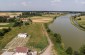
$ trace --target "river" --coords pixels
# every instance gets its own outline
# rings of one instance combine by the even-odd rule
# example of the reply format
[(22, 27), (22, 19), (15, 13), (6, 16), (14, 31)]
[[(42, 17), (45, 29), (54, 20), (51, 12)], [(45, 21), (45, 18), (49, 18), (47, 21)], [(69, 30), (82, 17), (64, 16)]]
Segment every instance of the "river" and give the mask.
[(69, 14), (67, 15), (58, 17), (58, 18), (54, 20), (54, 22), (49, 25), (49, 27), (51, 30), (52, 31), (55, 33), (56, 33), (60, 34), (65, 47), (65, 48), (70, 47), (74, 48), (73, 49), (73, 50), (78, 51), (81, 46), (85, 44), (85, 31), (83, 31), (79, 29), (73, 25), (71, 23), (70, 18), (72, 15), (73, 14)]

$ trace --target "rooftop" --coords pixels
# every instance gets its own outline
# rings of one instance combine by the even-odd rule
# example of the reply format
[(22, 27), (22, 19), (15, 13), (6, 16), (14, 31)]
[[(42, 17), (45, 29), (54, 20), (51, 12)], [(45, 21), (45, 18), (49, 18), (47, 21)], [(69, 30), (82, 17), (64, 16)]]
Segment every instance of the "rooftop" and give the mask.
[(27, 53), (28, 52), (28, 48), (26, 47), (17, 47), (16, 50), (16, 52)]

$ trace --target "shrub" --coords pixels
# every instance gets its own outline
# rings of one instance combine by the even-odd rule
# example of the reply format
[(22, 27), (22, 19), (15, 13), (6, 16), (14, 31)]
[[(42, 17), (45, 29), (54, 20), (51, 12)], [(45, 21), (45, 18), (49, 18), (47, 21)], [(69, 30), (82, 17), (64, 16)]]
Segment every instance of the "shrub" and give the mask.
[(50, 29), (47, 29), (47, 32), (50, 32)]
[(85, 45), (83, 45), (80, 49), (80, 53), (85, 55)]
[(73, 49), (70, 47), (68, 47), (66, 51), (67, 54), (72, 55), (73, 53)]

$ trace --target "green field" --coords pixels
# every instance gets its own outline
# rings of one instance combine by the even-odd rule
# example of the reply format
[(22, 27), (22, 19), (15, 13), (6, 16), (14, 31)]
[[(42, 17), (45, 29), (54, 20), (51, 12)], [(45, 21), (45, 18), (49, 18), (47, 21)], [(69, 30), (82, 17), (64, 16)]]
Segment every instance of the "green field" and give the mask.
[(4, 39), (3, 37), (0, 41), (0, 47), (1, 49), (5, 47), (7, 43), (11, 41), (15, 36), (17, 36), (18, 33), (20, 33), (24, 32), (29, 34), (30, 36), (31, 34), (31, 37), (27, 44), (27, 47), (32, 47), (33, 49), (40, 50), (44, 49), (48, 44), (47, 38), (46, 37), (43, 33), (42, 26), (42, 24), (38, 23), (40, 24), (36, 23), (32, 23), (34, 24), (31, 24), (27, 26), (17, 27), (13, 27), (12, 30), (4, 35)]
[[(10, 23), (5, 25), (0, 25), (0, 27), (12, 27), (14, 23)], [(6, 23), (1, 23), (4, 24)]]

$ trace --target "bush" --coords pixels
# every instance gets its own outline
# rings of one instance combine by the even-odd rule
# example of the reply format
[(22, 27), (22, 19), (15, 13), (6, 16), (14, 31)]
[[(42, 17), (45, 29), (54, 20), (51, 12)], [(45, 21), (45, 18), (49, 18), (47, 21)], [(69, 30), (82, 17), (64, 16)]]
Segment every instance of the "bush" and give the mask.
[(13, 26), (14, 27), (23, 25), (22, 24), (22, 22), (15, 22)]
[(66, 51), (67, 54), (72, 55), (73, 53), (73, 51), (71, 47), (68, 47)]
[(85, 45), (83, 45), (80, 49), (80, 53), (85, 55)]
[(0, 32), (0, 36), (4, 36), (4, 33), (2, 32)]
[(25, 23), (25, 25), (29, 25), (29, 23)]
[(59, 35), (55, 33), (54, 32), (54, 37), (57, 37)]
[(47, 32), (51, 32), (50, 29), (47, 29)]
[(57, 43), (61, 43), (61, 36), (59, 35), (56, 36), (56, 41)]

